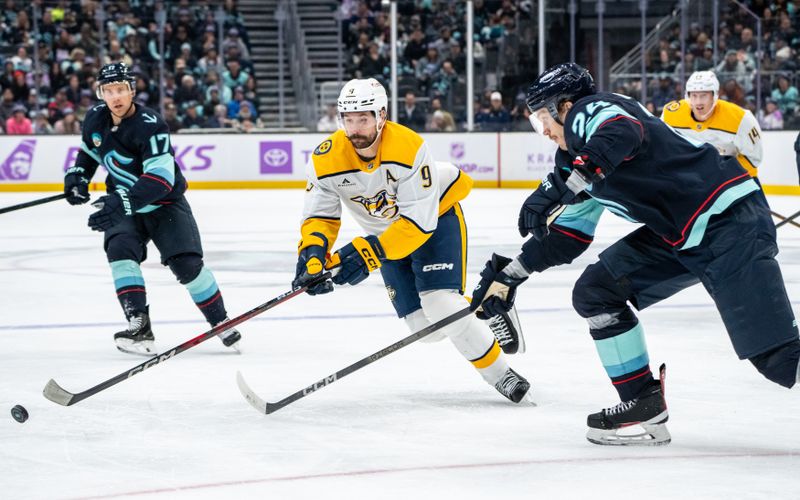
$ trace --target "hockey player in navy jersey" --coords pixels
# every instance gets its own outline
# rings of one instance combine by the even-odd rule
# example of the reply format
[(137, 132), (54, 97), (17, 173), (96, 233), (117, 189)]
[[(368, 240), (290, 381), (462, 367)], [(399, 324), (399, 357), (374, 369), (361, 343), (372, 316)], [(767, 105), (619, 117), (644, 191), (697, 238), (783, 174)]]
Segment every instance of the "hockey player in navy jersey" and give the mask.
[[(106, 180), (107, 194), (93, 204), (98, 210), (89, 216), (89, 228), (104, 233), (104, 248), (110, 265), (118, 299), (129, 323), (128, 328), (113, 335), (118, 349), (124, 352), (147, 355), (155, 354), (144, 280), (140, 268), (147, 255), (147, 245), (152, 239), (160, 253), (162, 265), (167, 265), (186, 288), (208, 322), (213, 326), (227, 320), (227, 314), (215, 279), (210, 270), (204, 266), (200, 235), (190, 207), (184, 196), (187, 184), (175, 161), (167, 125), (161, 116), (153, 110), (133, 103), (135, 79), (125, 64), (113, 63), (102, 67), (98, 76), (97, 97), (105, 102), (90, 109), (83, 124), (81, 148), (73, 167), (67, 170), (63, 188), (71, 206), (89, 202), (88, 185), (100, 164), (109, 172)], [(223, 345), (237, 349), (241, 334), (235, 329), (229, 329), (220, 334)]]
[[(526, 97), (536, 130), (558, 143), (554, 170), (522, 205), (517, 226), (522, 236), (532, 235), (515, 259), (494, 255), (481, 273), (482, 279), (473, 293), (473, 306), (491, 315), (512, 305), (517, 287), (532, 273), (572, 261), (590, 245), (600, 214), (604, 209), (643, 225), (600, 253), (599, 261), (587, 267), (573, 288), (573, 307), (587, 322), (603, 365), (622, 402), (588, 417), (588, 440), (598, 444), (667, 444), (671, 438), (665, 425), (668, 415), (664, 394), (664, 365), (655, 379), (651, 371), (642, 327), (632, 309), (641, 310), (695, 284), (702, 283), (715, 302), (738, 357), (749, 360), (767, 379), (790, 388), (800, 379), (800, 343), (797, 326), (775, 255), (778, 251), (775, 230), (763, 192), (735, 158), (722, 158), (714, 147), (681, 136), (632, 99), (617, 94), (597, 93), (588, 70), (570, 62), (548, 69), (531, 86)], [(549, 227), (547, 221), (566, 206)], [(639, 432), (631, 432), (637, 423)]]

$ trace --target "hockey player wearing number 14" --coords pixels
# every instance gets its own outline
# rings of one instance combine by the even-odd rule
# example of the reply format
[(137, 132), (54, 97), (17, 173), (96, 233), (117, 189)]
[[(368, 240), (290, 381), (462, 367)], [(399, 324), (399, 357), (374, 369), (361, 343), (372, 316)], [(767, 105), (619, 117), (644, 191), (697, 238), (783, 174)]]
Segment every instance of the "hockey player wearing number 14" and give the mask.
[[(413, 333), (467, 307), (468, 303), (462, 295), (465, 281), (466, 227), (460, 204), (472, 187), (472, 180), (450, 163), (434, 163), (424, 140), (412, 130), (387, 120), (387, 97), (385, 89), (376, 79), (350, 80), (342, 89), (338, 101), (340, 128), (317, 147), (307, 166), (307, 184), (297, 268), (293, 286), (303, 286), (323, 272), (323, 267), (340, 267), (333, 279), (311, 287), (307, 293), (315, 295), (333, 291), (333, 285), (357, 284), (366, 279), (371, 271), (379, 269), (397, 315), (403, 318)], [(530, 384), (508, 366), (499, 342), (485, 324), (470, 315), (426, 337), (422, 341), (448, 338), (458, 350), (498, 392), (515, 403), (525, 400)], [(342, 246), (333, 256), (329, 255), (340, 231), (342, 203), (351, 212), (366, 234)], [(521, 337), (517, 336), (503, 348), (513, 352), (520, 350)], [(506, 324), (506, 334), (513, 325)]]
[[(713, 146), (681, 136), (632, 99), (617, 94), (596, 93), (590, 72), (572, 62), (548, 69), (531, 86), (526, 97), (536, 130), (558, 143), (555, 168), (521, 207), (518, 223), (521, 236), (534, 235), (522, 246), (522, 253), (513, 260), (495, 255), (482, 272), (482, 280), (473, 294), (473, 306), (493, 310), (511, 306), (516, 288), (532, 274), (571, 261), (588, 248), (603, 209), (644, 225), (602, 251), (598, 262), (587, 267), (573, 288), (573, 307), (586, 319), (600, 359), (622, 402), (588, 417), (588, 440), (598, 444), (667, 444), (671, 438), (666, 426), (668, 414), (664, 393), (665, 366), (659, 370), (659, 381), (652, 375), (642, 327), (631, 307), (641, 310), (701, 282), (715, 303), (737, 355), (750, 361), (764, 377), (790, 389), (800, 378), (800, 343), (797, 326), (777, 261), (776, 231), (763, 192), (735, 157), (721, 157)], [(562, 205), (568, 206), (548, 228), (547, 219)]]
[[(102, 67), (98, 76), (97, 97), (105, 102), (90, 109), (83, 124), (81, 148), (74, 165), (66, 173), (63, 188), (71, 206), (89, 202), (88, 186), (99, 165), (103, 165), (108, 172), (106, 180), (107, 194), (93, 204), (99, 210), (89, 216), (88, 226), (104, 234), (104, 247), (111, 269), (117, 296), (129, 324), (128, 328), (113, 335), (118, 349), (128, 353), (146, 355), (155, 354), (144, 280), (140, 268), (147, 255), (147, 243), (152, 240), (160, 252), (162, 265), (168, 265), (176, 277), (186, 288), (208, 322), (213, 326), (227, 320), (227, 314), (215, 278), (204, 264), (200, 235), (189, 204), (184, 195), (187, 184), (175, 161), (166, 122), (153, 110), (133, 103), (135, 79), (125, 64), (113, 63)], [(234, 328), (221, 332), (220, 337), (224, 345), (236, 349), (242, 335)]]

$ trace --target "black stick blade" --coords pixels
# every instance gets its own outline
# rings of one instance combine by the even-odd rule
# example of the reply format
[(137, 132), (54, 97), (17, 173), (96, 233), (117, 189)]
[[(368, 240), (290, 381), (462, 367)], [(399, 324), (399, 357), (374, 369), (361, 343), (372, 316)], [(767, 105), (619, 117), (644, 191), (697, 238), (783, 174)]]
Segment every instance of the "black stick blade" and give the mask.
[(43, 391), (44, 397), (54, 402), (63, 406), (68, 406), (72, 404), (72, 401), (75, 395), (61, 388), (54, 379), (50, 379)]

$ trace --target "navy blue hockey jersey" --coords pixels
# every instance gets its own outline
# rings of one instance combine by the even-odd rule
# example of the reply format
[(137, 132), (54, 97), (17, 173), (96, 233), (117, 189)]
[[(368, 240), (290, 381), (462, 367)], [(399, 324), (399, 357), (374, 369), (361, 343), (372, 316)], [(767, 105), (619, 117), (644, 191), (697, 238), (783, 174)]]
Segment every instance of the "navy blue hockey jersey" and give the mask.
[[(618, 94), (600, 93), (578, 100), (567, 114), (564, 130), (568, 151), (557, 150), (556, 168), (571, 169), (575, 157), (586, 155), (591, 164), (601, 169), (605, 177), (589, 186), (586, 192), (608, 210), (632, 221), (643, 223), (658, 234), (670, 245), (678, 249), (686, 249), (699, 245), (711, 216), (721, 213), (738, 200), (761, 189), (736, 160), (722, 158), (714, 147), (682, 136), (649, 112), (635, 100)], [(571, 227), (589, 235), (593, 234), (593, 227), (585, 227), (597, 222), (596, 215), (581, 217), (577, 212), (587, 212), (576, 207), (557, 220), (556, 224)]]
[(135, 212), (146, 213), (180, 198), (186, 190), (186, 182), (175, 160), (167, 124), (158, 113), (151, 109), (138, 105), (134, 114), (124, 120), (117, 126), (113, 125), (111, 113), (105, 104), (99, 104), (90, 109), (85, 118), (82, 130), (81, 150), (75, 164), (85, 169), (88, 179), (93, 176), (100, 163), (107, 171), (106, 185), (108, 193), (122, 188), (127, 191)]

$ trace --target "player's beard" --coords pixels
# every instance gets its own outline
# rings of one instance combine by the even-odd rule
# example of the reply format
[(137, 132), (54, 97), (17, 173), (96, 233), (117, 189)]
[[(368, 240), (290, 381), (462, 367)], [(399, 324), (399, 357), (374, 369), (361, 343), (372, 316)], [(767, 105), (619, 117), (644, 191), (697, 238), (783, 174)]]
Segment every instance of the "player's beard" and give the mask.
[(349, 135), (348, 139), (354, 147), (355, 149), (360, 150), (365, 149), (371, 146), (376, 141), (378, 133), (377, 130), (368, 136), (358, 135)]

